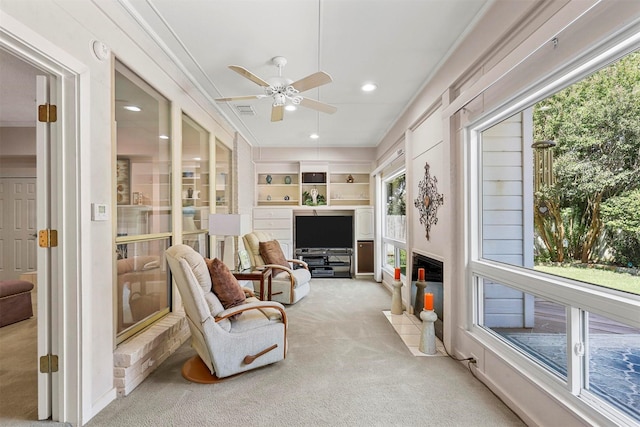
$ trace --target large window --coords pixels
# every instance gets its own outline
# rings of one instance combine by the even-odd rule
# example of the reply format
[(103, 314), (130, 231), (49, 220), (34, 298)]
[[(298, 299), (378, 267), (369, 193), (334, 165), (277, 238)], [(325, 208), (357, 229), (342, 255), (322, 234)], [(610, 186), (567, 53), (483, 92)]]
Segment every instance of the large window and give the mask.
[(523, 356), (537, 368), (536, 375), (547, 384), (557, 385), (557, 392), (579, 400), (618, 423), (631, 425), (640, 422), (640, 275), (637, 267), (640, 263), (640, 174), (640, 95), (637, 88), (640, 77), (640, 53), (635, 52), (519, 111), (513, 112), (507, 118), (481, 126), (471, 138), (472, 165), (479, 179), (470, 181), (471, 228), (478, 231), (471, 249), (472, 284), (476, 310), (474, 331), (487, 339), (496, 339)]
[(394, 268), (400, 268), (403, 275), (406, 274), (406, 263), (407, 259), (406, 250), (406, 181), (404, 171), (393, 174), (383, 180), (383, 187), (385, 204), (383, 218), (383, 264), (384, 268), (393, 271)]
[(168, 100), (121, 64), (117, 62), (115, 74), (115, 117), (117, 129), (117, 147), (115, 192), (117, 204), (117, 236), (115, 240), (117, 269), (116, 286), (117, 333), (119, 342), (130, 336), (169, 311), (170, 303), (170, 288), (169, 275), (163, 253), (171, 245), (171, 196), (170, 105)]

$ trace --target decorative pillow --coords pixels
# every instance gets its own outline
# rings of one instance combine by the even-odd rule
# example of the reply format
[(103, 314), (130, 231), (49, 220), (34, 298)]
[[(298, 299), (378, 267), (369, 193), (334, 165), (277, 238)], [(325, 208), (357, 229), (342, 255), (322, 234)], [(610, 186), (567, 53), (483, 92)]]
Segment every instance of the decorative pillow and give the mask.
[(246, 298), (243, 290), (236, 279), (225, 264), (217, 258), (212, 259), (207, 259), (206, 261), (212, 281), (212, 291), (218, 298), (225, 309), (240, 305), (244, 303)]
[[(260, 242), (259, 245), (259, 252), (266, 264), (270, 264), (281, 265), (285, 267), (290, 268), (290, 266), (286, 259), (278, 241), (276, 240), (270, 240), (272, 241)], [(274, 269), (273, 273), (274, 275), (278, 273), (280, 269)]]

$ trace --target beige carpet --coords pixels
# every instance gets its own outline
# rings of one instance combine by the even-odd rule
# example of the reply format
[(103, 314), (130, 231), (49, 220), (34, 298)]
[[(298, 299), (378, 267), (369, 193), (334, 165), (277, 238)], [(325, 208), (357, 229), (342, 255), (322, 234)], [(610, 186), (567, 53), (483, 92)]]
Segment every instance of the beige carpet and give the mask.
[(313, 279), (310, 295), (287, 309), (289, 320), (289, 352), (285, 360), (218, 384), (204, 385), (191, 383), (181, 378), (181, 365), (195, 353), (187, 344), (183, 346), (129, 396), (116, 400), (89, 422), (88, 426), (407, 426), (524, 426), (517, 416), (470, 374), (465, 365), (446, 357), (414, 357), (382, 312), (390, 307), (391, 296), (379, 283), (363, 280), (333, 279)]

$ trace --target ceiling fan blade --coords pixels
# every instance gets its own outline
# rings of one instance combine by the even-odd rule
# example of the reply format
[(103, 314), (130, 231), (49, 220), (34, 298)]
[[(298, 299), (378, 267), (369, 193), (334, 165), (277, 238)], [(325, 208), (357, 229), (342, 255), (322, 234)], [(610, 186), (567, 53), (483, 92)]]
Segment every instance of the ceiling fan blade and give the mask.
[(307, 98), (303, 98), (300, 104), (302, 106), (326, 113), (331, 114), (335, 113), (337, 111), (337, 107), (311, 99)]
[(272, 110), (271, 119), (272, 122), (279, 121), (283, 120), (284, 110), (284, 105), (279, 105), (281, 106), (272, 106)]
[(216, 98), (215, 101), (222, 102), (236, 101), (240, 100), (261, 99), (267, 96), (265, 95), (249, 95), (247, 96), (238, 96), (232, 97)]
[(244, 77), (263, 87), (270, 87), (269, 83), (257, 76), (245, 68), (241, 66), (234, 65), (230, 65), (229, 68), (234, 71), (238, 73)]
[(320, 71), (315, 73), (301, 79), (291, 84), (294, 88), (301, 92), (323, 85), (332, 82), (332, 79), (330, 75), (322, 71)]

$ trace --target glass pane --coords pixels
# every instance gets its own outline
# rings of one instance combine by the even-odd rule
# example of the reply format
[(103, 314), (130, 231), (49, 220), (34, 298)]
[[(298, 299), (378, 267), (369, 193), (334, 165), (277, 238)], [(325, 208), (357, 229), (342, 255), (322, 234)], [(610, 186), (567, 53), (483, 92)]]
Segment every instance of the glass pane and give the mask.
[(566, 380), (567, 376), (567, 357), (566, 353), (567, 337), (567, 323), (565, 306), (528, 294), (505, 285), (480, 278), (482, 286), (482, 305), (483, 309), (481, 325), (495, 332), (515, 347), (523, 352), (557, 375)]
[(392, 244), (385, 243), (384, 245), (385, 255), (384, 259), (385, 265), (388, 268), (392, 270), (396, 267), (396, 265), (395, 258), (396, 260), (395, 252), (395, 248)]
[(202, 230), (208, 230), (208, 216), (210, 209), (209, 138), (208, 132), (188, 117), (183, 114), (182, 133), (182, 183), (181, 192), (183, 227), (183, 243), (193, 247), (196, 251), (200, 252), (203, 256), (207, 256), (207, 232)]
[(385, 187), (387, 204), (387, 208), (385, 214), (385, 237), (404, 242), (406, 238), (406, 186), (405, 175), (403, 174), (386, 182)]
[(399, 255), (399, 265), (396, 265), (401, 268), (401, 273), (402, 275), (406, 275), (407, 257), (407, 253), (405, 249), (398, 249)]
[(133, 73), (119, 64), (115, 76), (115, 114), (117, 130), (117, 157), (116, 172), (117, 176), (118, 236), (141, 235), (171, 231), (171, 222), (170, 147), (169, 134), (170, 106), (168, 101)]
[(219, 141), (216, 141), (216, 213), (231, 213), (233, 204), (232, 201), (232, 183), (231, 179), (232, 175), (232, 151)]
[(640, 160), (640, 141), (636, 124), (640, 121), (640, 105), (637, 93), (637, 83), (640, 79), (640, 52), (636, 51), (482, 132), (481, 141), (482, 175), (482, 258), (538, 270), (551, 274), (635, 294), (640, 294), (640, 276), (635, 273), (640, 262), (640, 176), (637, 171)]
[(170, 238), (132, 243), (123, 243), (117, 245), (118, 258), (117, 263), (117, 334), (122, 333), (138, 323), (164, 310), (168, 310), (170, 302), (169, 297), (169, 277), (164, 256), (165, 250), (170, 246)]
[[(122, 64), (116, 62), (115, 83), (115, 114), (117, 133), (116, 191), (117, 207), (117, 271), (116, 288), (117, 334), (124, 338), (144, 327), (144, 321), (169, 309), (169, 275), (165, 266), (163, 255), (170, 239), (144, 240), (150, 234), (167, 233), (171, 231), (171, 195), (170, 102)], [(144, 241), (133, 243), (131, 237)]]
[(640, 329), (631, 327), (592, 313), (588, 313), (588, 377), (585, 388), (640, 422)]

